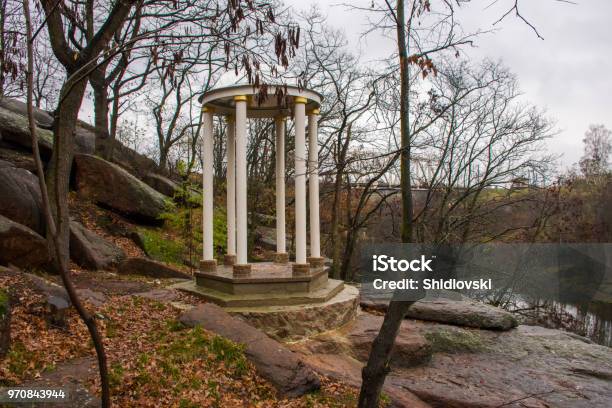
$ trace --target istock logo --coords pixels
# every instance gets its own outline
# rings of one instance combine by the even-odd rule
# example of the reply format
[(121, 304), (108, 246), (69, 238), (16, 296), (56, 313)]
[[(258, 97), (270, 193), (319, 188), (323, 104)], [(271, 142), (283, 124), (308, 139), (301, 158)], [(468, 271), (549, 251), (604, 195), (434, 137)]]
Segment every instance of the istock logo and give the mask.
[(427, 259), (425, 255), (421, 255), (420, 259), (414, 259), (410, 260), (402, 259), (396, 259), (395, 257), (386, 255), (373, 255), (373, 266), (372, 271), (377, 272), (384, 272), (389, 271), (398, 272), (404, 272), (409, 271), (418, 272), (433, 271), (429, 265), (432, 261), (432, 259)]

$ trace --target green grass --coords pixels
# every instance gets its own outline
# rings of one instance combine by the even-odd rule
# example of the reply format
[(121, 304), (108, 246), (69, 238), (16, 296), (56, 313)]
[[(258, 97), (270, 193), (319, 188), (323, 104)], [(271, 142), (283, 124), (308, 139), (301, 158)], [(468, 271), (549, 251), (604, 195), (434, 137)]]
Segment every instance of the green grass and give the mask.
[(181, 265), (183, 264), (183, 255), (185, 248), (182, 241), (174, 239), (160, 230), (152, 229), (139, 228), (138, 232), (142, 239), (145, 252), (153, 259), (163, 262)]
[(0, 318), (3, 318), (8, 311), (9, 306), (8, 303), (9, 299), (8, 297), (8, 293), (4, 290), (0, 289)]
[(125, 371), (121, 364), (117, 363), (112, 363), (110, 367), (109, 374), (109, 384), (112, 389), (117, 389), (122, 383), (125, 375)]
[[(306, 406), (308, 407), (323, 406), (332, 408), (336, 407), (357, 406), (358, 401), (355, 395), (351, 394), (347, 394), (339, 396), (331, 396), (325, 395), (320, 391), (316, 391), (311, 393), (306, 396)], [(382, 401), (382, 394), (381, 396), (381, 406), (385, 406), (386, 403)]]
[[(164, 213), (160, 217), (164, 222), (163, 228), (156, 229), (152, 228), (139, 228), (138, 232), (142, 240), (145, 252), (152, 258), (159, 261), (179, 265), (183, 265), (190, 254), (188, 242), (191, 242), (191, 263), (198, 264), (202, 248), (202, 208), (191, 209), (187, 208), (175, 208)], [(225, 254), (227, 246), (227, 219), (225, 209), (215, 207), (213, 221), (213, 233), (214, 247), (218, 256)]]
[[(36, 370), (45, 369), (51, 370), (55, 367), (49, 366), (45, 366), (42, 360), (36, 355), (27, 350), (23, 343), (17, 341), (12, 344), (9, 352), (5, 357), (8, 363), (8, 367), (9, 371), (22, 378), (27, 372), (33, 368)], [(2, 383), (1, 379), (0, 383)]]
[(244, 347), (220, 336), (207, 336), (200, 327), (195, 328), (183, 331), (180, 336), (161, 348), (160, 353), (163, 358), (161, 366), (165, 373), (174, 377), (180, 375), (178, 368), (181, 364), (202, 358), (207, 354), (211, 354), (217, 362), (223, 362), (225, 366), (233, 377), (239, 378), (246, 374), (248, 369), (248, 363), (244, 351)]

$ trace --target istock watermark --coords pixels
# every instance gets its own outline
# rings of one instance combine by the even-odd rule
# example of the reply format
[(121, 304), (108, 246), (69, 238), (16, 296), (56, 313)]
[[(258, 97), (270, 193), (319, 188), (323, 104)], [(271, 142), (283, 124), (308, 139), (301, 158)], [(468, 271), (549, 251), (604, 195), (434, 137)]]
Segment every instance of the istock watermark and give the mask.
[(452, 245), (392, 244), (370, 244), (360, 248), (361, 258), (358, 270), (361, 286), (362, 297), (366, 299), (415, 301), (427, 296), (465, 296), (498, 302), (532, 299), (547, 300), (572, 303), (587, 302), (602, 296), (612, 297), (612, 293), (607, 293), (600, 288), (612, 285), (612, 244), (474, 244)]
[(432, 271), (430, 265), (433, 259), (428, 259), (422, 254), (420, 259), (407, 260), (405, 259), (396, 259), (395, 257), (386, 255), (373, 255), (373, 271), (377, 271), (384, 272), (389, 270), (394, 271), (399, 271), (404, 272), (409, 270), (412, 271)]

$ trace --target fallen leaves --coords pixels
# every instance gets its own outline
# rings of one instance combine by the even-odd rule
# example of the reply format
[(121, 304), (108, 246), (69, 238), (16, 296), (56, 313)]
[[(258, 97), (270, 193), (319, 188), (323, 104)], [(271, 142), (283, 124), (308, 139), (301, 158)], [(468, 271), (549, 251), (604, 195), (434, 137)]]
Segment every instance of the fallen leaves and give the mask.
[[(181, 311), (171, 305), (140, 297), (112, 295), (102, 307), (87, 306), (97, 318), (97, 322), (104, 336), (104, 342), (107, 353), (114, 406), (165, 407), (348, 407), (356, 405), (357, 390), (321, 376), (322, 389), (317, 393), (294, 399), (285, 399), (277, 395), (276, 390), (257, 374), (253, 366), (245, 359), (241, 346), (201, 329), (184, 328), (177, 320)], [(86, 328), (72, 309), (67, 313), (67, 329), (49, 327), (40, 311), (40, 305), (44, 298), (31, 289), (23, 276), (0, 277), (0, 287), (12, 287), (20, 301), (13, 309), (12, 330), (13, 347), (8, 357), (0, 362), (0, 383), (15, 385), (40, 376), (60, 365), (84, 356), (95, 356)], [(93, 369), (90, 378), (81, 378), (94, 393), (99, 393), (99, 379)], [(182, 301), (196, 301), (186, 296)]]

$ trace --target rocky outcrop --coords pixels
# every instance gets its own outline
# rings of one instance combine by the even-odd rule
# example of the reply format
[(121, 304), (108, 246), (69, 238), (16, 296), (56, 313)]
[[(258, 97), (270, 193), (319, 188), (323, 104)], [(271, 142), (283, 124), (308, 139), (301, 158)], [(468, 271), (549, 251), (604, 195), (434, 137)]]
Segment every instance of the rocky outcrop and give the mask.
[(71, 303), (68, 295), (66, 291), (63, 287), (36, 275), (30, 274), (26, 274), (26, 276), (31, 283), (33, 288), (39, 293), (43, 295), (45, 299), (43, 306), (44, 316), (48, 323), (54, 326), (61, 327), (65, 327), (67, 322), (66, 319), (66, 315)]
[(149, 223), (158, 223), (160, 215), (169, 208), (169, 198), (156, 191), (120, 167), (95, 156), (79, 154), (75, 156), (76, 172), (76, 187), (80, 196), (124, 214), (138, 221)]
[(125, 257), (123, 250), (91, 231), (85, 228), (81, 223), (71, 220), (70, 225), (70, 256), (77, 264), (85, 268), (93, 270), (102, 270), (118, 263)]
[[(2, 134), (2, 139), (23, 147), (30, 149), (32, 145), (27, 116), (27, 108), (25, 103), (9, 98), (0, 98), (0, 130)], [(53, 118), (48, 112), (34, 107), (34, 116), (37, 126), (37, 135), (39, 139), (39, 146), (41, 150), (41, 154), (47, 156), (51, 153), (53, 144), (53, 134), (51, 130), (53, 123)], [(78, 121), (75, 130), (75, 146), (77, 152), (91, 154), (95, 152), (95, 135), (90, 125), (85, 124), (84, 122)]]
[(187, 326), (200, 326), (207, 330), (227, 338), (236, 343), (244, 344), (247, 357), (255, 366), (259, 374), (273, 385), (282, 394), (289, 397), (296, 397), (320, 388), (319, 378), (292, 352), (283, 345), (269, 337), (265, 334), (237, 318), (233, 317), (214, 304), (202, 304), (186, 312), (181, 316), (180, 321)]
[(39, 186), (38, 178), (28, 171), (23, 169), (17, 168), (10, 163), (0, 160), (0, 214), (35, 231), (39, 234), (45, 234), (45, 226), (42, 208), (42, 198)]
[[(502, 309), (469, 299), (470, 298), (462, 297), (458, 300), (443, 298), (437, 298), (425, 299), (415, 302), (409, 309), (406, 316), (408, 318), (452, 324), (462, 326), (487, 329), (500, 330), (508, 330), (518, 325), (516, 318), (510, 313)], [(360, 303), (363, 308), (371, 310), (386, 311), (388, 303), (364, 300)]]
[(143, 181), (148, 185), (157, 191), (169, 197), (174, 197), (175, 193), (179, 190), (178, 184), (168, 178), (158, 174), (154, 173), (148, 173), (143, 177)]
[[(431, 359), (432, 353), (432, 347), (426, 338), (421, 334), (411, 329), (409, 321), (403, 321), (399, 333), (396, 338), (391, 357), (391, 364), (395, 367), (411, 367), (426, 363)], [(364, 313), (359, 316), (351, 325), (346, 337), (351, 345), (351, 349), (355, 357), (359, 360), (364, 362), (367, 361), (370, 351), (372, 342), (378, 334), (382, 325), (383, 317)]]
[[(372, 343), (380, 331), (383, 320), (383, 316), (361, 313), (354, 320), (339, 329), (322, 333), (312, 337), (297, 347), (314, 354), (337, 354), (349, 356), (363, 363), (367, 362)], [(413, 324), (408, 321), (403, 321), (394, 345), (391, 356), (391, 366), (398, 368), (412, 367), (429, 362), (434, 351), (428, 339), (419, 332), (414, 330)]]
[[(594, 344), (588, 340), (570, 333), (534, 326), (522, 326), (506, 331), (476, 329), (410, 319), (401, 325), (398, 340), (417, 336), (429, 343), (431, 359), (417, 365), (400, 365), (396, 360), (400, 357), (395, 349), (391, 361), (391, 370), (385, 382), (385, 392), (391, 396), (397, 391), (408, 391), (426, 403), (436, 407), (499, 407), (504, 406), (553, 407), (608, 407), (612, 397), (612, 349)], [(355, 363), (354, 342), (346, 341), (355, 333), (361, 341), (370, 326), (373, 330), (382, 323), (383, 316), (361, 317), (354, 323), (366, 330), (350, 326), (291, 345), (292, 349), (302, 354), (304, 361), (321, 373), (342, 380), (348, 378), (360, 379), (362, 364)]]
[[(258, 225), (254, 232), (254, 238), (257, 245), (265, 249), (272, 250), (276, 250), (276, 227), (270, 227), (264, 226)], [(291, 244), (292, 236), (287, 234), (286, 239), (288, 248)], [(258, 217), (262, 217), (260, 214)]]
[(13, 166), (19, 168), (24, 169), (34, 174), (37, 174), (37, 171), (34, 159), (32, 153), (24, 149), (19, 148), (11, 144), (0, 141), (0, 160), (10, 163)]
[(84, 122), (79, 120), (77, 123), (75, 130), (75, 151), (80, 153), (87, 154), (94, 154), (96, 149), (96, 137), (94, 127)]
[[(145, 292), (135, 293), (132, 295), (164, 303), (175, 303), (180, 298), (180, 294), (177, 290), (169, 289), (158, 288), (156, 289), (152, 289)], [(188, 306), (186, 310), (192, 309), (192, 306)]]
[[(25, 274), (28, 279), (31, 283), (34, 290), (45, 296), (45, 308), (47, 320), (56, 325), (64, 325), (66, 312), (71, 304), (70, 298), (65, 288), (51, 281), (39, 276), (31, 274)], [(103, 293), (92, 290), (88, 288), (79, 288), (75, 290), (81, 301), (86, 301), (95, 306), (101, 306), (107, 301), (107, 297)]]
[(481, 351), (437, 352), (429, 365), (392, 372), (387, 380), (390, 384), (408, 389), (433, 406), (515, 406), (512, 401), (520, 401), (521, 406), (538, 407), (608, 407), (612, 397), (612, 350), (607, 347), (591, 344), (561, 331), (532, 326), (522, 326), (507, 332), (460, 329), (456, 327), (422, 323), (419, 330), (425, 333), (435, 330), (449, 331), (458, 330), (469, 332), (478, 337)]
[[(362, 383), (362, 376), (361, 376), (363, 365), (362, 363), (345, 355), (339, 354), (310, 354), (302, 355), (303, 361), (314, 370), (322, 375), (335, 379), (358, 389)], [(389, 408), (431, 408), (431, 406), (403, 387), (392, 386), (386, 381), (382, 390), (390, 400)]]
[[(31, 149), (32, 144), (27, 117), (4, 108), (0, 106), (0, 131), (2, 136), (2, 140), (26, 148)], [(48, 157), (52, 151), (53, 141), (53, 135), (52, 131), (46, 129), (38, 128), (37, 133), (41, 155)]]
[(119, 142), (119, 141), (108, 138), (103, 138), (97, 137), (96, 142), (96, 154), (106, 158), (110, 156), (110, 150), (112, 150), (112, 158), (109, 160), (117, 164), (128, 171), (132, 174), (141, 179), (150, 172), (155, 172), (158, 168), (157, 163), (144, 155), (140, 154)]
[(201, 197), (201, 192), (194, 188), (190, 188), (186, 190), (182, 190), (180, 185), (168, 178), (156, 173), (150, 172), (143, 177), (144, 182), (157, 191), (169, 197), (173, 198), (175, 202), (194, 208), (199, 207), (201, 202), (198, 198)]
[[(0, 97), (0, 107), (19, 115), (27, 118), (27, 105), (23, 102), (15, 99), (4, 97)], [(37, 127), (45, 129), (51, 129), (53, 124), (53, 117), (47, 111), (34, 107), (33, 108), (34, 117)]]
[(134, 257), (123, 260), (118, 267), (118, 272), (122, 274), (132, 274), (156, 278), (170, 278), (191, 279), (192, 276), (167, 264), (146, 258)]
[(41, 236), (27, 227), (0, 215), (0, 264), (13, 264), (19, 267), (32, 267), (41, 266), (45, 264), (49, 261), (49, 257), (46, 240)]

